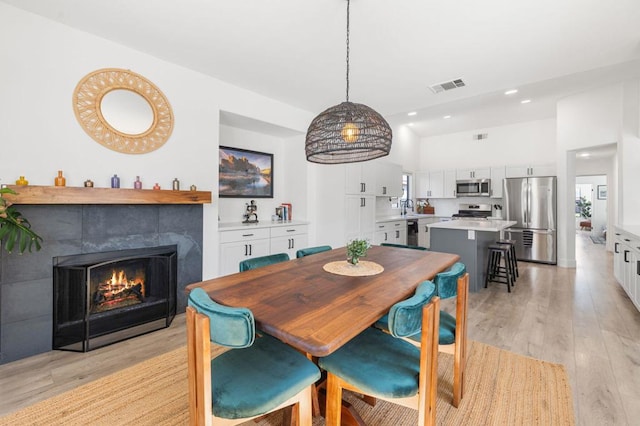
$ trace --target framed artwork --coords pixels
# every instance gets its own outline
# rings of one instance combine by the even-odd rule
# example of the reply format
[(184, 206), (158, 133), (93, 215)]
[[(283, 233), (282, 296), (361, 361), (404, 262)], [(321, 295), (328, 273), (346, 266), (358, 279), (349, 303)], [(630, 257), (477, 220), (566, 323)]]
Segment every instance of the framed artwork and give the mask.
[(602, 200), (606, 200), (607, 198), (607, 185), (597, 185), (597, 199)]
[(273, 154), (266, 153), (236, 148), (220, 146), (219, 151), (219, 197), (236, 198), (273, 198)]

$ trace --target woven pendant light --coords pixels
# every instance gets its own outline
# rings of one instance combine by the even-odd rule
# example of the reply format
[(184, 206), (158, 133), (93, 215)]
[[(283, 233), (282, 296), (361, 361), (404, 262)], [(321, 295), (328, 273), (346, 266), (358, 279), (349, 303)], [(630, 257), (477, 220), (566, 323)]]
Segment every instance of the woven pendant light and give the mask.
[(307, 131), (305, 147), (307, 160), (311, 162), (325, 164), (335, 164), (367, 161), (388, 155), (391, 149), (392, 133), (390, 126), (382, 116), (374, 110), (366, 105), (349, 102), (349, 18), (350, 0), (347, 0), (347, 43), (346, 101), (325, 110), (312, 121)]

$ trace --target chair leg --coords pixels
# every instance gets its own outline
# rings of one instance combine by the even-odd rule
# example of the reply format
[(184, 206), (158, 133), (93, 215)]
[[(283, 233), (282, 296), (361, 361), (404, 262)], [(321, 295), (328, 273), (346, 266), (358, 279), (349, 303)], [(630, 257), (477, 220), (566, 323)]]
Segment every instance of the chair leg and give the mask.
[(327, 380), (326, 389), (327, 391), (326, 408), (325, 416), (326, 426), (340, 426), (341, 422), (342, 398), (342, 388), (339, 383), (340, 379), (332, 374), (327, 372)]

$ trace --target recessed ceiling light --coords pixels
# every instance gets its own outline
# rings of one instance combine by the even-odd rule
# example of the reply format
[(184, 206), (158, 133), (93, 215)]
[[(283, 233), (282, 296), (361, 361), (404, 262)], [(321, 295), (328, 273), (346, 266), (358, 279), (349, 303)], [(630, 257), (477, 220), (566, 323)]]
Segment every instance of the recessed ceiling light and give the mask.
[(451, 115), (447, 115), (443, 116), (443, 119), (450, 119), (451, 117)]
[(511, 95), (516, 93), (519, 91), (516, 89), (511, 89), (513, 90), (509, 90), (504, 93), (506, 95)]
[(585, 153), (581, 153), (580, 156), (581, 157), (589, 157), (590, 155), (590, 153), (586, 152)]
[(410, 126), (414, 126), (414, 123), (412, 122), (407, 124)]
[(531, 102), (531, 99), (526, 99), (521, 101), (522, 104), (526, 104)]
[(413, 112), (409, 112), (408, 115), (409, 116), (414, 116), (418, 113), (414, 111)]

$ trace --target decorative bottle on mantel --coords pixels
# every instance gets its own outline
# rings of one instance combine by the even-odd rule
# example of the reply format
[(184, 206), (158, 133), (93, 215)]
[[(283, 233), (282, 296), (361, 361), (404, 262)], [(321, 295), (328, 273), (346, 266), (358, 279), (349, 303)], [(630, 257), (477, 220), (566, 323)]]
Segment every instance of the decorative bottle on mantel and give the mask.
[(120, 186), (120, 178), (116, 175), (118, 174), (114, 174), (114, 175), (111, 179), (111, 188), (119, 188)]
[(59, 169), (57, 177), (55, 179), (55, 186), (66, 186), (66, 179), (67, 178), (63, 177), (63, 172), (60, 170)]
[(136, 176), (136, 180), (134, 182), (134, 189), (141, 189), (142, 187), (142, 183), (139, 176)]
[(26, 180), (24, 176), (20, 176), (18, 180), (16, 180), (16, 185), (19, 185), (24, 186), (28, 185), (28, 181)]

